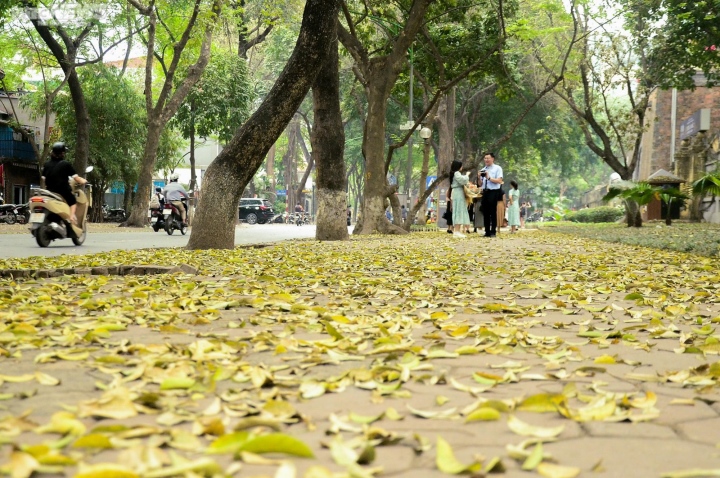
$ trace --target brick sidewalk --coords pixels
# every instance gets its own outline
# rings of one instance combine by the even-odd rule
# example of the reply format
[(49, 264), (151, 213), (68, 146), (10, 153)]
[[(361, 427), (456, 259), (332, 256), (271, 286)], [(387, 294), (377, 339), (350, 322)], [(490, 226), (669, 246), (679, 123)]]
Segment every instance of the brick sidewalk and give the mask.
[[(559, 476), (553, 464), (572, 476), (652, 477), (679, 470), (720, 468), (720, 402), (715, 324), (720, 318), (717, 260), (577, 240), (544, 232), (460, 239), (438, 232), (396, 237), (355, 238), (347, 243), (290, 242), (259, 250), (237, 249), (214, 262), (198, 258), (199, 275), (100, 276), (0, 279), (0, 381), (0, 464), (20, 478), (23, 470), (56, 471), (42, 476), (74, 476), (79, 468), (64, 461), (124, 466), (129, 476), (166, 476), (174, 455), (188, 459), (201, 476), (212, 476), (212, 463), (234, 476), (294, 476), (283, 463), (291, 463), (298, 477), (346, 476), (438, 477), (449, 475), (437, 469), (438, 444), (448, 443), (457, 461), (443, 455), (441, 466), (448, 471), (477, 462), (476, 470), (504, 471), (506, 477)], [(282, 433), (304, 442), (315, 458), (249, 452), (242, 431), (261, 436)], [(205, 453), (219, 435), (232, 443), (222, 454)], [(58, 452), (33, 446), (45, 443)]]

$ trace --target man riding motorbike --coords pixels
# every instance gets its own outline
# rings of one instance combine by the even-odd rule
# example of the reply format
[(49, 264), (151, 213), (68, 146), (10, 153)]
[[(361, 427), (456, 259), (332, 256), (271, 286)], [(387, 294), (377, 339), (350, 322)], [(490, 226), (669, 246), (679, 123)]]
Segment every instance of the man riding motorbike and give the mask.
[(173, 173), (170, 177), (168, 183), (163, 190), (163, 194), (166, 200), (178, 208), (181, 214), (183, 224), (187, 224), (187, 215), (185, 206), (182, 202), (183, 198), (187, 199), (189, 196), (184, 187), (180, 184), (178, 182), (179, 177), (177, 173)]
[(50, 158), (44, 165), (43, 170), (41, 175), (47, 189), (63, 197), (63, 198), (70, 208), (70, 216), (73, 224), (77, 224), (77, 219), (75, 215), (77, 206), (77, 202), (69, 183), (69, 178), (73, 178), (79, 185), (83, 185), (88, 182), (78, 175), (73, 167), (69, 162), (65, 160), (65, 155), (68, 149), (64, 142), (57, 142), (53, 144)]

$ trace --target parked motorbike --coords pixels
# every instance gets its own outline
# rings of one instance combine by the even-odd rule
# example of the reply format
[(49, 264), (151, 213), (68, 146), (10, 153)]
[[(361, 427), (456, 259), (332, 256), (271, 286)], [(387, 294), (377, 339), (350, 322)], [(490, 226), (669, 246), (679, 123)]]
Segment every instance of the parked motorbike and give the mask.
[[(87, 213), (92, 204), (91, 187), (89, 183), (83, 186), (71, 179), (70, 181), (73, 193), (77, 201), (76, 212), (77, 224), (71, 224), (70, 207), (61, 196), (45, 189), (38, 188), (33, 190), (34, 195), (30, 200), (30, 213), (31, 232), (40, 247), (46, 247), (54, 240), (70, 238), (75, 245), (82, 245), (87, 237)], [(93, 167), (89, 165), (85, 172), (91, 172)]]
[[(187, 225), (182, 222), (182, 215), (178, 208), (170, 202), (168, 200), (164, 206), (163, 212), (164, 220), (164, 228), (168, 235), (172, 235), (175, 229), (180, 231), (182, 235), (185, 235), (187, 231)], [(182, 202), (187, 212), (186, 200), (184, 197)]]
[(8, 224), (15, 224), (17, 221), (17, 217), (15, 211), (15, 204), (4, 204), (0, 206), (0, 222), (4, 222)]
[(126, 214), (124, 208), (111, 208), (105, 203), (102, 208), (103, 210), (103, 217), (104, 221), (111, 222), (122, 222), (126, 220)]
[(30, 213), (29, 204), (22, 204), (20, 205), (15, 205), (15, 213), (17, 220), (18, 224), (25, 224), (29, 222)]

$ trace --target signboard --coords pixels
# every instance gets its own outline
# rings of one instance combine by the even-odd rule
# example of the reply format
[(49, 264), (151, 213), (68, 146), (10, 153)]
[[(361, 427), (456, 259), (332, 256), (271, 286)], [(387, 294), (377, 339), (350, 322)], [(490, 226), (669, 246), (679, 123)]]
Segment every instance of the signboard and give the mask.
[(432, 183), (437, 179), (437, 176), (428, 176), (426, 179), (426, 188), (429, 188)]
[(709, 130), (710, 126), (710, 109), (700, 109), (691, 116), (683, 121), (680, 126), (680, 140), (684, 140), (693, 136), (700, 132)]
[(287, 190), (285, 189), (277, 189), (276, 192), (277, 195), (280, 196), (286, 196), (287, 194)]

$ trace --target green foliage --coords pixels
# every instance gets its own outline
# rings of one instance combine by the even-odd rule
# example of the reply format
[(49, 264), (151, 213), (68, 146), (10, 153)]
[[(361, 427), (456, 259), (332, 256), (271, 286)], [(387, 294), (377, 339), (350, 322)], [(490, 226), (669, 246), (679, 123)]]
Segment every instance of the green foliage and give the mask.
[(639, 205), (646, 205), (659, 196), (659, 188), (653, 186), (645, 182), (634, 183), (625, 181), (620, 183), (615, 184), (609, 188), (609, 192), (603, 197), (603, 201), (608, 202), (615, 198), (619, 198), (636, 202)]
[(694, 182), (692, 185), (692, 191), (693, 195), (702, 197), (709, 195), (717, 197), (720, 196), (720, 172), (713, 172), (707, 174)]
[(590, 208), (573, 211), (565, 215), (564, 219), (565, 221), (581, 223), (606, 223), (615, 222), (624, 216), (625, 212), (624, 209), (607, 206)]
[(215, 51), (210, 61), (199, 80), (188, 95), (173, 120), (185, 138), (189, 138), (191, 130), (194, 126), (196, 137), (206, 137), (216, 134), (222, 143), (227, 143), (236, 131), (248, 117), (253, 98), (246, 61), (232, 52)]
[(652, 40), (649, 56), (653, 69), (653, 73), (663, 87), (694, 88), (693, 76), (700, 69), (708, 78), (710, 84), (717, 84), (720, 78), (720, 4), (717, 0), (703, 1), (667, 0), (662, 2), (650, 2), (641, 13), (647, 22), (656, 22), (661, 26)]
[(674, 223), (672, 228), (659, 223), (650, 223), (649, 227), (637, 228), (629, 228), (619, 224), (572, 224), (565, 222), (559, 224), (543, 223), (543, 229), (556, 232), (609, 242), (696, 254), (709, 257), (720, 257), (720, 226), (716, 224), (704, 223)]
[[(95, 168), (94, 174), (99, 175), (106, 184), (130, 175), (132, 170), (136, 169), (143, 150), (143, 132), (146, 128), (144, 101), (141, 94), (113, 68), (106, 68), (101, 65), (93, 65), (80, 70), (80, 79), (83, 85), (88, 113), (92, 119), (90, 133), (90, 162)], [(56, 124), (62, 132), (63, 137), (70, 147), (70, 157), (76, 134), (75, 114), (70, 94), (59, 94), (53, 107), (56, 112)]]

